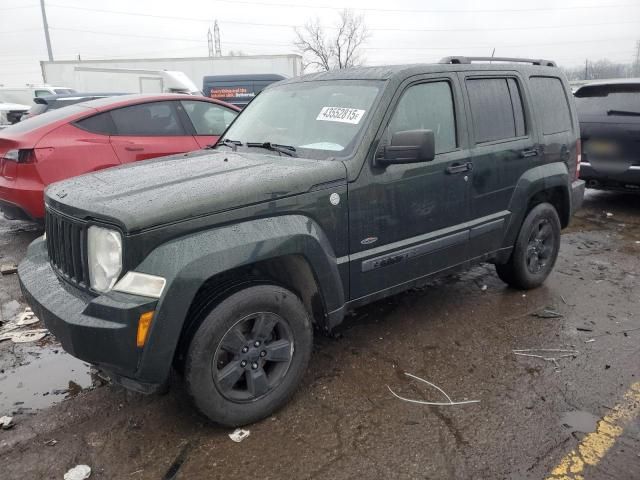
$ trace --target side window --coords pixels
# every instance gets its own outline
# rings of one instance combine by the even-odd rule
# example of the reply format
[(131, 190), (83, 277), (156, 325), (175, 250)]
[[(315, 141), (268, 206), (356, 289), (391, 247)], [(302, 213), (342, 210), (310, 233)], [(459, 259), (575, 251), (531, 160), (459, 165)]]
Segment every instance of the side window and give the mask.
[(468, 79), (466, 83), (468, 92), (476, 143), (482, 143), (508, 139), (525, 135), (525, 122), (521, 97), (517, 83), (513, 78), (479, 78), (477, 79)]
[(34, 92), (34, 96), (37, 97), (42, 97), (52, 95), (52, 93), (46, 90), (35, 90)]
[(448, 152), (456, 149), (457, 143), (453, 97), (450, 84), (445, 81), (440, 81), (420, 84), (409, 87), (404, 93), (398, 104), (389, 124), (387, 133), (389, 140), (395, 132), (411, 130), (424, 129), (433, 130), (435, 138), (435, 149), (436, 153)]
[(170, 101), (153, 102), (115, 109), (110, 112), (114, 123), (117, 135), (136, 136), (182, 136), (186, 134), (180, 122), (174, 107)]
[(571, 117), (567, 97), (564, 90), (563, 84), (559, 78), (549, 77), (531, 77), (530, 80), (535, 107), (542, 124), (543, 134), (547, 135), (569, 131), (572, 129)]
[(115, 129), (109, 112), (106, 112), (88, 117), (75, 122), (75, 125), (80, 128), (89, 132), (99, 134), (110, 135), (114, 133)]
[(215, 136), (220, 136), (237, 115), (239, 113), (225, 107), (215, 104), (203, 101), (184, 100), (180, 102), (184, 108), (196, 131), (196, 135)]

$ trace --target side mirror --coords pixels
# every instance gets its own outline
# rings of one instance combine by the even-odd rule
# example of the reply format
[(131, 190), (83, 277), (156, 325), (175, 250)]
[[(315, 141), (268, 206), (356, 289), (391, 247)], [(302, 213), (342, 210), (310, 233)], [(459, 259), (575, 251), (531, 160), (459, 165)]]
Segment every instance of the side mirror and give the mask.
[(390, 145), (385, 146), (378, 150), (375, 160), (377, 164), (381, 165), (396, 164), (405, 164), (432, 161), (435, 157), (435, 138), (432, 130), (411, 130), (397, 132), (392, 135)]

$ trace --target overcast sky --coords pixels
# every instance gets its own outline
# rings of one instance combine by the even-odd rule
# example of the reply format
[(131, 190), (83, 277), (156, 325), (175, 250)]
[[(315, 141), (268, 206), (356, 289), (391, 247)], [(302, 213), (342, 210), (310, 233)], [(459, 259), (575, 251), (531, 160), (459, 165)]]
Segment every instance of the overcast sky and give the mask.
[[(605, 58), (618, 62), (631, 62), (635, 56), (636, 43), (640, 38), (640, 0), (609, 0), (605, 2), (590, 0), (540, 0), (535, 2), (520, 0), (433, 0), (428, 2), (417, 0), (378, 1), (364, 0), (185, 0), (166, 2), (155, 0), (47, 0), (46, 5), (55, 60), (73, 59), (80, 55), (84, 59), (113, 58), (207, 56), (207, 30), (216, 18), (220, 26), (222, 50), (224, 56), (231, 50), (252, 54), (293, 53), (293, 26), (304, 24), (309, 18), (318, 17), (327, 28), (334, 25), (341, 8), (350, 8), (364, 15), (371, 34), (364, 53), (367, 64), (431, 62), (448, 55), (489, 55), (495, 46), (497, 56), (511, 56), (549, 58), (568, 66), (583, 64), (586, 58), (593, 60)], [(42, 81), (39, 62), (47, 58), (39, 0), (0, 0), (0, 84), (13, 85)]]

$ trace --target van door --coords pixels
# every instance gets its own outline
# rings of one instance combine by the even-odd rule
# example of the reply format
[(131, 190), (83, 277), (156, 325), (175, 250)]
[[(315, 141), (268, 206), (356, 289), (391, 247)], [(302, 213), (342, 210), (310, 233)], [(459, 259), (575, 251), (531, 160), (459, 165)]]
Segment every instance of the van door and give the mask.
[(468, 227), (465, 223), (468, 219), (469, 208), (467, 195), (470, 164), (470, 156), (464, 124), (464, 108), (456, 74), (428, 75), (406, 84), (396, 96), (394, 106), (384, 121), (379, 133), (378, 145), (388, 144), (394, 132), (427, 128), (435, 133), (436, 158), (430, 162), (377, 166), (371, 158), (354, 184), (349, 186), (350, 238), (350, 296), (352, 300), (375, 294), (448, 267), (464, 262), (467, 258)]
[(499, 249), (502, 244), (510, 213), (510, 201), (519, 178), (528, 170), (542, 161), (532, 113), (529, 109), (523, 79), (515, 72), (483, 72), (458, 73), (464, 85), (469, 112), (469, 132), (472, 144), (472, 158), (473, 168), (470, 185), (470, 216), (478, 225), (471, 230), (470, 241), (470, 257), (475, 258)]

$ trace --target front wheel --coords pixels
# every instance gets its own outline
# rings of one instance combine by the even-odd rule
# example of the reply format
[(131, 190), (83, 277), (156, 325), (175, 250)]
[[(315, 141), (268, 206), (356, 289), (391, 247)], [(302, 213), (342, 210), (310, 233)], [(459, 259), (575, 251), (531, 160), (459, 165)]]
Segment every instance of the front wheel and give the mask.
[(197, 330), (188, 349), (185, 367), (185, 378), (187, 389), (196, 406), (203, 414), (216, 423), (228, 426), (239, 426), (254, 422), (266, 417), (285, 404), (294, 392), (303, 376), (311, 354), (313, 330), (308, 312), (295, 294), (281, 287), (273, 285), (260, 285), (247, 288), (230, 296), (217, 305), (205, 318)]
[(556, 209), (550, 203), (541, 203), (533, 208), (524, 219), (511, 256), (507, 263), (496, 265), (497, 274), (503, 281), (513, 287), (521, 289), (531, 289), (540, 286), (547, 278), (555, 264), (559, 250), (561, 225)]

